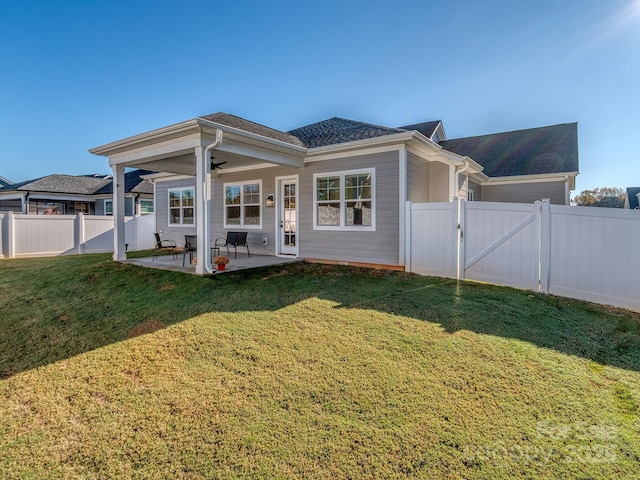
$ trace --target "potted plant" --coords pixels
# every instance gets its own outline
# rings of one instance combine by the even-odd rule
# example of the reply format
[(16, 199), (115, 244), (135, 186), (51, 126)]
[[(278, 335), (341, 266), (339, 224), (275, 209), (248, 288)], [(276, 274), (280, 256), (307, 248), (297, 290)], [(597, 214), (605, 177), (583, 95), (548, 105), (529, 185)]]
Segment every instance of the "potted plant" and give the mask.
[(225, 256), (219, 255), (220, 256), (216, 256), (213, 260), (213, 262), (217, 267), (217, 271), (221, 271), (225, 270), (225, 265), (229, 262), (229, 258)]

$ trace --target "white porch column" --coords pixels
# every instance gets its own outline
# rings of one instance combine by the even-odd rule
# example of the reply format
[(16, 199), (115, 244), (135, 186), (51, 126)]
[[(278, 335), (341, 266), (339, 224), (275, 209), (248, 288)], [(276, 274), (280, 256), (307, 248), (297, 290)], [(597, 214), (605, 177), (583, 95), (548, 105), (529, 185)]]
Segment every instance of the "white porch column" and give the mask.
[(112, 167), (113, 171), (113, 200), (114, 234), (114, 246), (113, 261), (120, 261), (126, 260), (125, 243), (125, 227), (124, 223), (125, 209), (125, 191), (124, 166), (120, 165), (116, 165)]
[(196, 256), (197, 258), (196, 273), (202, 275), (206, 273), (205, 267), (207, 260), (204, 255), (210, 255), (209, 245), (203, 242), (209, 242), (206, 230), (209, 226), (210, 221), (206, 217), (206, 212), (205, 203), (207, 198), (206, 193), (207, 182), (206, 181), (206, 171), (204, 159), (205, 148), (201, 146), (195, 147), (196, 165), (195, 214), (197, 241), (197, 249)]

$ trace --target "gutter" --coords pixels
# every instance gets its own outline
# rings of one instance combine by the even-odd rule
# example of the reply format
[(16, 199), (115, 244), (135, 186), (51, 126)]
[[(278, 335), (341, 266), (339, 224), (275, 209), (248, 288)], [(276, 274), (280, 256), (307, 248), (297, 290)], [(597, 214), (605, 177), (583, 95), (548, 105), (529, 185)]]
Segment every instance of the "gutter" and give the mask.
[(211, 227), (210, 223), (211, 213), (211, 161), (209, 157), (210, 151), (222, 145), (223, 133), (222, 129), (216, 129), (216, 140), (205, 148), (203, 156), (205, 179), (205, 190), (203, 193), (203, 203), (202, 207), (203, 215), (203, 219), (205, 222), (205, 227), (203, 230), (202, 248), (206, 248), (204, 256), (205, 262), (204, 267), (208, 273), (213, 274), (216, 270), (213, 269), (210, 244), (211, 240)]

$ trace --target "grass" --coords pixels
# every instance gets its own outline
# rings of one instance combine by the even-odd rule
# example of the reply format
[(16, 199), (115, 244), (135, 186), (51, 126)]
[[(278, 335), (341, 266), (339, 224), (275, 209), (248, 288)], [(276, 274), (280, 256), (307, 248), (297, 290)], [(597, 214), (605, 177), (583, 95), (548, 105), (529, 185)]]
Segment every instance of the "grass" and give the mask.
[(640, 316), (634, 313), (512, 289), (396, 273), (332, 266), (297, 264), (205, 278), (114, 263), (105, 255), (0, 261), (0, 478), (361, 478), (640, 478)]

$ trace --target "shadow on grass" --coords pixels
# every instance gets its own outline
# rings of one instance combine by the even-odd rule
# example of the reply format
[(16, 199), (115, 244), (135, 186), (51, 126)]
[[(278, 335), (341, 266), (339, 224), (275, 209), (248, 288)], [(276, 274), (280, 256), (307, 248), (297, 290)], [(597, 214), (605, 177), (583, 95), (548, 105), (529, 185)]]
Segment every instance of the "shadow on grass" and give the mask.
[(463, 330), (526, 341), (538, 346), (590, 359), (599, 363), (632, 370), (640, 370), (640, 315), (576, 301), (508, 288), (417, 276), (403, 273), (324, 265), (296, 264), (247, 270), (206, 278), (112, 262), (105, 254), (85, 256), (0, 261), (0, 378), (6, 378), (23, 371), (56, 362), (103, 346), (157, 330), (207, 312), (241, 312), (274, 311), (310, 298), (321, 298), (335, 303), (335, 308), (374, 310), (438, 324), (449, 333)]

